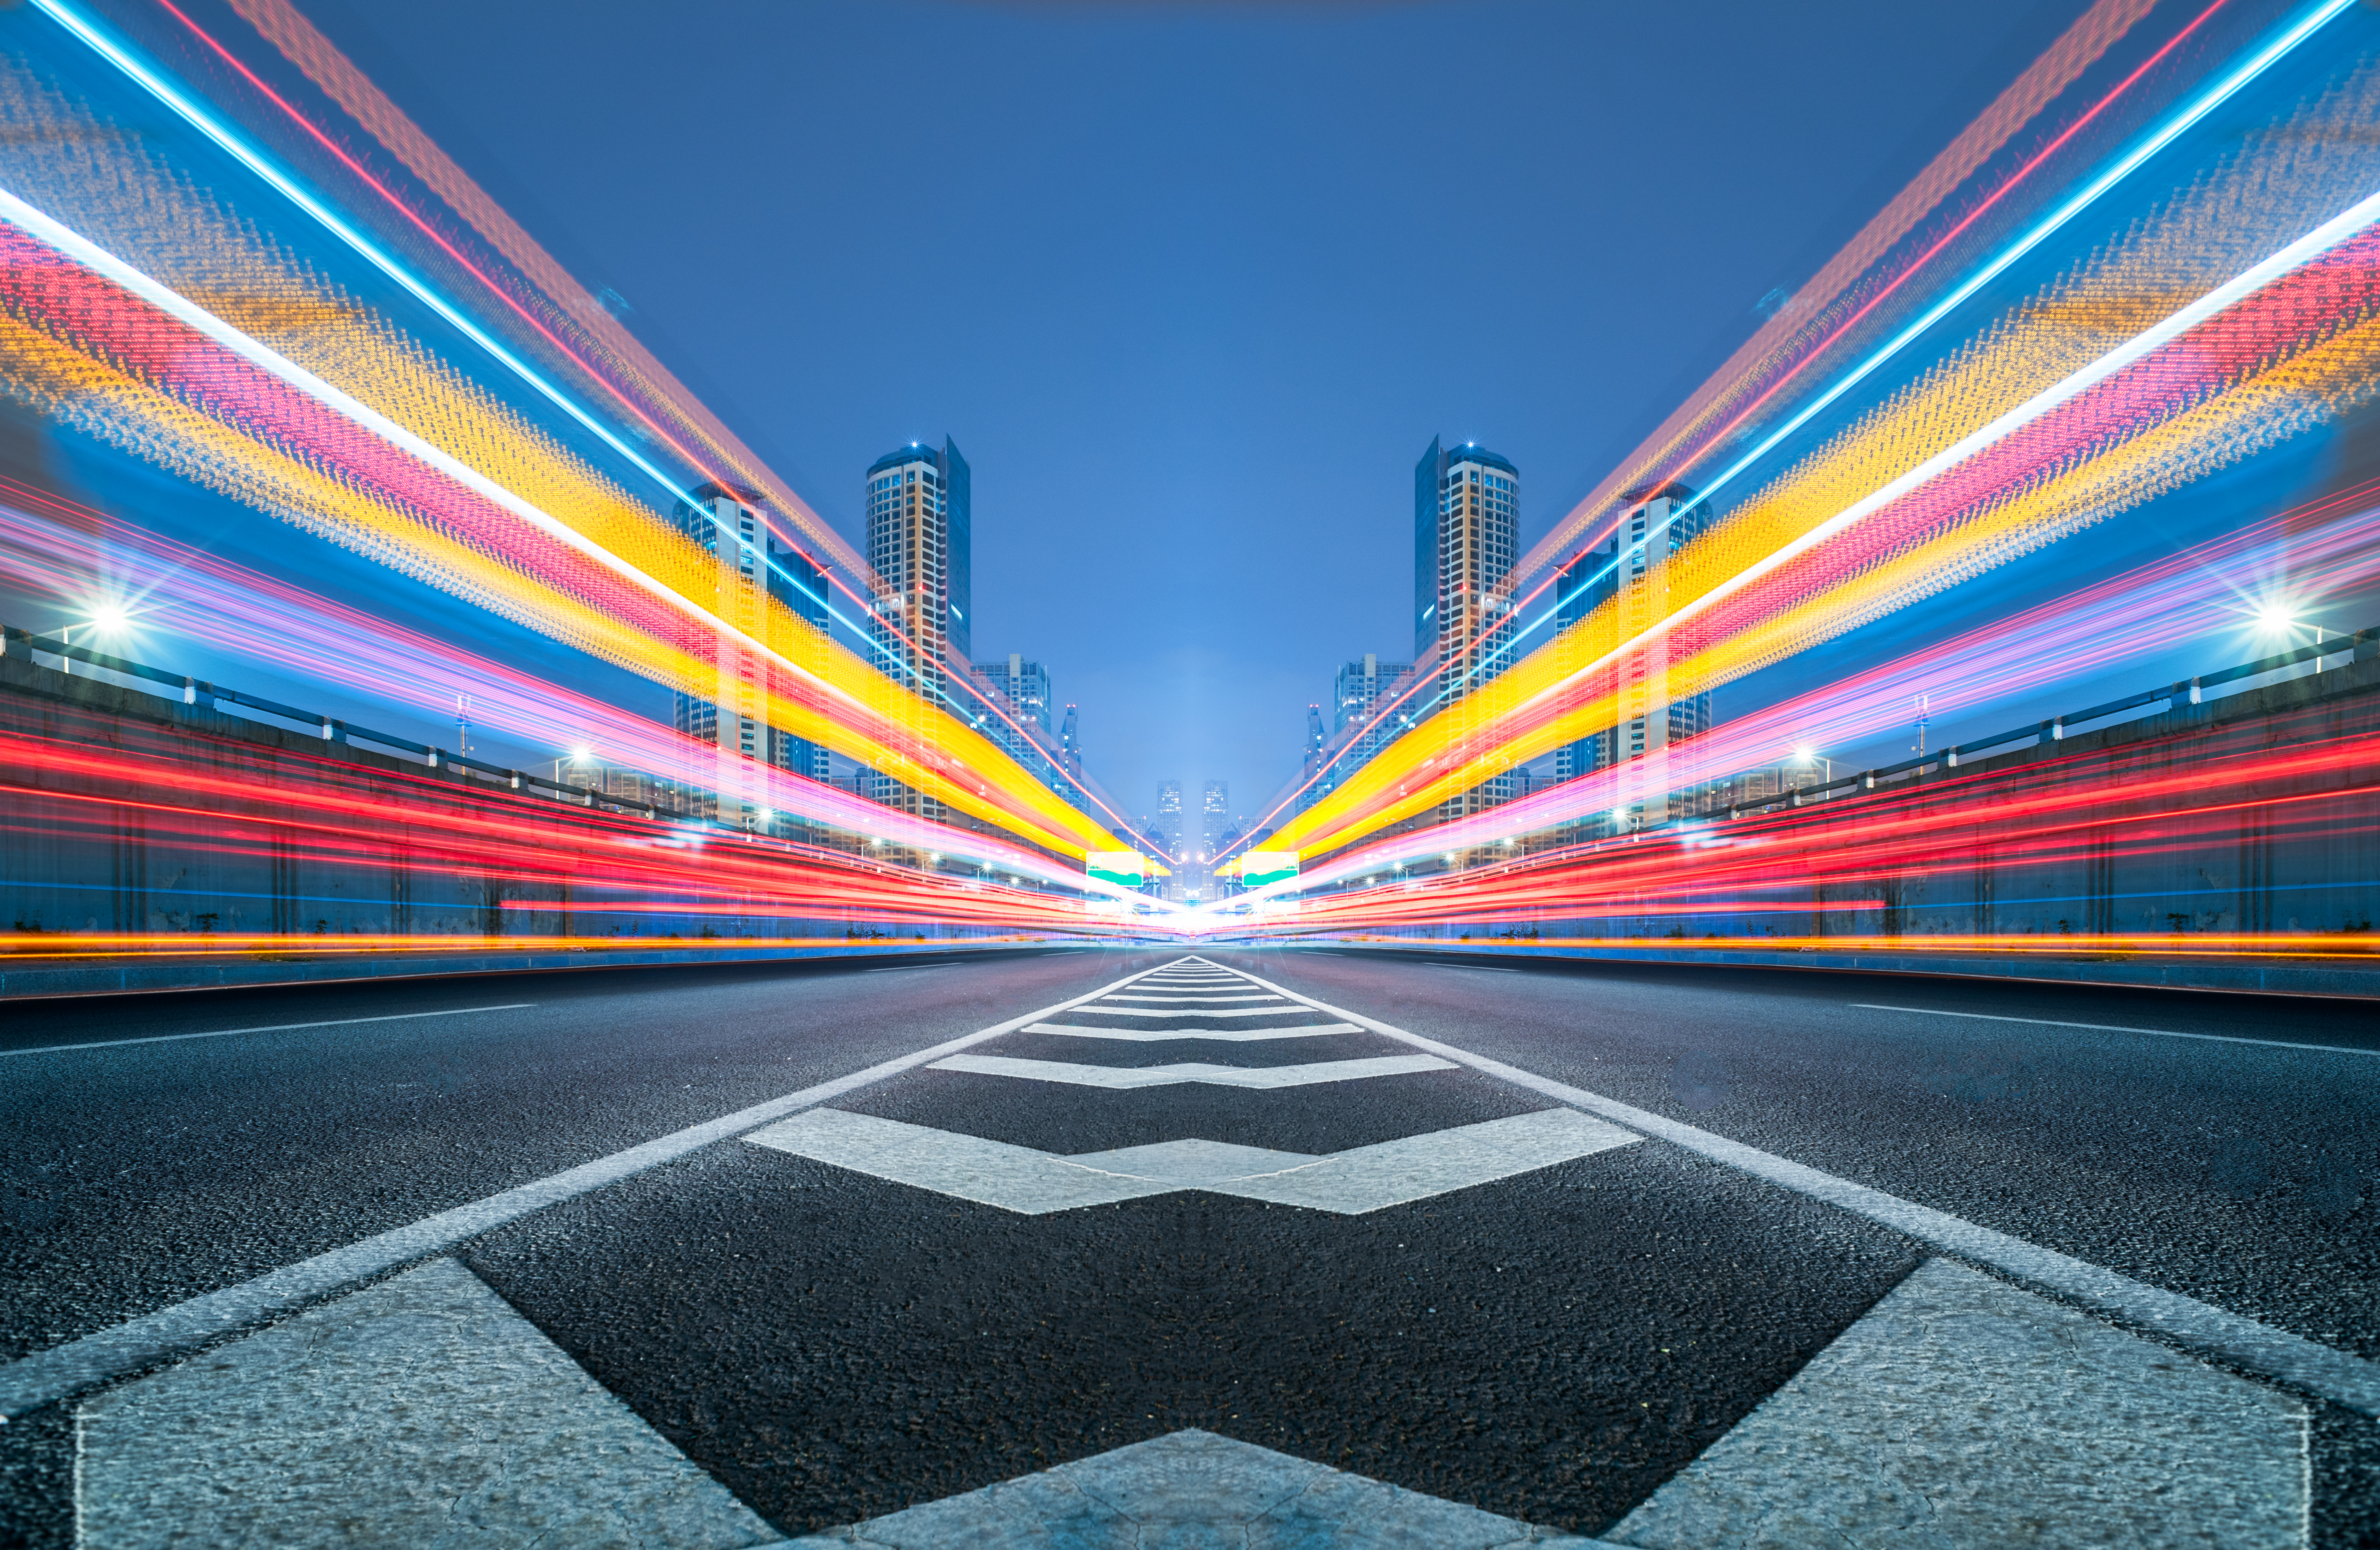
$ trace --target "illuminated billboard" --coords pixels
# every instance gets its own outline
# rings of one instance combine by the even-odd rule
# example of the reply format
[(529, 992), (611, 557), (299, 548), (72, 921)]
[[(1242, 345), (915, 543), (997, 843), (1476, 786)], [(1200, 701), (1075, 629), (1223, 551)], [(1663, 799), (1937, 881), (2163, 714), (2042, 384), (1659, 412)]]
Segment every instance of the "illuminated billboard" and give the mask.
[(1090, 852), (1087, 858), (1087, 876), (1092, 880), (1134, 889), (1142, 887), (1147, 878), (1147, 858), (1137, 851)]
[(1249, 851), (1241, 861), (1241, 875), (1244, 885), (1252, 889), (1277, 882), (1293, 880), (1298, 876), (1298, 852), (1292, 850), (1280, 851)]

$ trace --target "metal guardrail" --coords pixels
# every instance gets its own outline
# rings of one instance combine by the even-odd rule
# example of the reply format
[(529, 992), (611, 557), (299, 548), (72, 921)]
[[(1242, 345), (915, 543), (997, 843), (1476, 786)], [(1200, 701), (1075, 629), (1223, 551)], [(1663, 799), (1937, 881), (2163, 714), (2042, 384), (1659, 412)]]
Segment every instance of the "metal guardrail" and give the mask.
[(2206, 689), (2313, 660), (2342, 655), (2356, 662), (2380, 656), (2380, 627), (2370, 628), (2190, 679), (1955, 745), (1891, 765), (1866, 769), (1815, 786), (1791, 788), (1770, 797), (1730, 804), (1724, 816), (1731, 819), (1780, 806), (1798, 806), (1840, 791), (1873, 790), (1884, 781), (1935, 767), (1956, 770), (1963, 758), (2016, 745), (2050, 745), (2063, 740), (2071, 731), (2144, 706), (2164, 703), (2175, 710), (2202, 703)]
[[(53, 637), (37, 636), (15, 626), (0, 625), (0, 653), (30, 661), (36, 651), (68, 662), (80, 661), (114, 673), (170, 686), (184, 706), (211, 710), (226, 704), (275, 716), (334, 744), (369, 744), (420, 757), (429, 770), (453, 769), (466, 777), (474, 771), (516, 791), (541, 791), (563, 802), (658, 819), (664, 816), (656, 804), (635, 802), (514, 769), (503, 767), (390, 733), (382, 733), (183, 674), (178, 674)], [(703, 821), (671, 813), (673, 822)]]

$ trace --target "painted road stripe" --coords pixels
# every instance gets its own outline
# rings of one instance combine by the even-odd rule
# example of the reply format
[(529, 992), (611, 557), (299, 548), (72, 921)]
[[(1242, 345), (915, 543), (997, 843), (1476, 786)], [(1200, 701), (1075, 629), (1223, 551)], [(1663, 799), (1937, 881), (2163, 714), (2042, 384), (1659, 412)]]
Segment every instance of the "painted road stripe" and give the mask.
[(1317, 1010), (1671, 1143), (1710, 1159), (1882, 1224), (1894, 1230), (2161, 1334), (2180, 1346), (2209, 1353), (2364, 1414), (2380, 1418), (2380, 1364), (1949, 1215), (1831, 1175), (1657, 1114), (1497, 1061), (1250, 976)]
[(1209, 994), (1121, 994), (1102, 999), (1109, 1001), (1240, 1001), (1280, 1000), (1285, 999), (1269, 993), (1239, 993), (1217, 992)]
[(2106, 1024), (1863, 1003), (1849, 1004), (1860, 1010), (1879, 1010), (1923, 1015), (1952, 1017), (2100, 1031), (2111, 1031), (2162, 1037), (2232, 1043), (2272, 1047), (2365, 1056), (2380, 1056), (2380, 1049), (2319, 1045), (2233, 1035), (2221, 1035)]
[(1355, 1024), (1343, 1023), (1281, 1028), (1226, 1028), (1180, 1027), (1166, 1029), (1132, 1029), (1035, 1023), (1021, 1032), (1058, 1035), (1086, 1038), (1137, 1042), (1159, 1042), (1184, 1038), (1234, 1042), (1269, 1041), (1361, 1032)]
[(1104, 1015), (1141, 1017), (1175, 1017), (1191, 1014), (1206, 1017), (1233, 1017), (1281, 1016), (1297, 1014), (1308, 1009), (1303, 1003), (1275, 1007), (1200, 1009), (1193, 1013), (1181, 1007), (1153, 1008), (1134, 1008), (1108, 1005), (1082, 1008)]
[(1006, 1057), (958, 1054), (932, 1063), (928, 1069), (1125, 1090), (1192, 1083), (1259, 1090), (1454, 1069), (1455, 1063), (1429, 1056), (1391, 1056), (1272, 1067), (1235, 1067), (1190, 1062), (1135, 1068), (1090, 1065)]
[(1314, 1156), (1193, 1138), (1066, 1156), (960, 1133), (820, 1107), (748, 1134), (745, 1141), (856, 1172), (1021, 1214), (1038, 1215), (1185, 1190), (1200, 1190), (1351, 1216), (1528, 1172), (1640, 1141), (1633, 1133), (1568, 1108), (1552, 1108)]
[(573, 1169), (440, 1213), (0, 1366), (0, 1420), (14, 1417), (198, 1347), (268, 1317), (316, 1302), (358, 1282), (434, 1254), (552, 1205), (589, 1193), (805, 1108), (1067, 1011), (1141, 977), (1135, 975), (985, 1029), (679, 1131)]
[(489, 1006), (279, 1024), (40, 1047), (0, 1051), (0, 1056), (18, 1056), (133, 1046), (183, 1040), (230, 1036), (238, 1035), (379, 1023), (531, 1008), (537, 1003), (511, 1003)]

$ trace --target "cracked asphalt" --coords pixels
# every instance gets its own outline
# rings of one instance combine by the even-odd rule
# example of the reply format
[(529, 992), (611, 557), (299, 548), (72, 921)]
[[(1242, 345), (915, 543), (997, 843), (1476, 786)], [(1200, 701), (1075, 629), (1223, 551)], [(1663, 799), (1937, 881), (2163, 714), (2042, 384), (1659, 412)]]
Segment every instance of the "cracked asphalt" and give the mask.
[[(464, 1262), (650, 1423), (784, 1532), (844, 1524), (1192, 1425), (1572, 1532), (1602, 1531), (1728, 1430), (1932, 1252), (1865, 1221), (1652, 1140), (1354, 1217), (1191, 1190), (1032, 1217), (734, 1140), (543, 1210), (466, 1245)], [(1320, 949), (1206, 951), (1321, 1001), (1663, 1115), (2362, 1355), (2379, 1358), (2380, 1026), (2368, 1003)], [(795, 966), (626, 971), (13, 1004), (1, 1032), (0, 1356), (14, 1358), (771, 1097), (987, 1027), (1181, 955), (1104, 950)], [(1124, 1091), (971, 1072), (913, 1070), (832, 1101), (844, 1111), (1066, 1155), (1193, 1136), (1313, 1155), (1545, 1109), (1550, 1099), (1465, 1068), (1248, 1092), (1194, 1084)], [(68, 1544), (70, 1436), (59, 1406), (0, 1426), (0, 1544)], [(2315, 1544), (2380, 1544), (2373, 1423), (2317, 1405)], [(986, 1049), (1026, 1059), (1127, 1066), (1195, 1059), (1259, 1066), (1377, 1054), (1369, 1034), (1197, 1049), (1015, 1035)], [(6, 1051), (298, 1023), (320, 1027), (18, 1055)]]

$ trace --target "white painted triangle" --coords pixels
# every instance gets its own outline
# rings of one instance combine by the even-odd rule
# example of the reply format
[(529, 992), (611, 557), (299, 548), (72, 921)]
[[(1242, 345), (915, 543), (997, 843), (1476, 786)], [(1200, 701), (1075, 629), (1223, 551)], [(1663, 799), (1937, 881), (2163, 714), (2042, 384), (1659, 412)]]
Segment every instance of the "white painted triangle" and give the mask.
[(1586, 1550), (1597, 1544), (1203, 1431), (1184, 1430), (959, 1496), (790, 1543), (783, 1550), (850, 1550), (854, 1546), (913, 1550), (1000, 1550), (1065, 1546), (1330, 1546), (1336, 1550)]
[(1049, 1034), (1085, 1038), (1134, 1042), (1161, 1042), (1188, 1039), (1220, 1042), (1256, 1042), (1301, 1038), (1364, 1031), (1356, 1025), (1346, 1022), (1281, 1028), (1236, 1027), (1221, 1029), (1186, 1026), (1160, 1029), (1099, 1027), (1050, 1023), (1029, 1024), (1021, 1032)]
[(159, 1550), (189, 1545), (494, 1547), (548, 1545), (627, 1550), (652, 1544), (724, 1550), (780, 1542), (764, 1521), (720, 1486), (455, 1259), (440, 1259), (87, 1400), (77, 1411), (77, 1544), (85, 1550)]
[(1234, 1067), (1198, 1062), (1179, 1062), (1149, 1067), (1116, 1067), (1007, 1057), (958, 1054), (930, 1064), (927, 1069), (1123, 1090), (1191, 1083), (1258, 1090), (1460, 1069), (1455, 1063), (1430, 1055), (1397, 1055), (1269, 1067)]
[(807, 1111), (744, 1137), (753, 1144), (882, 1179), (1026, 1215), (1039, 1215), (1191, 1188), (1347, 1215), (1361, 1214), (1527, 1172), (1635, 1142), (1635, 1133), (1568, 1108), (1552, 1108), (1317, 1156), (1193, 1138), (1071, 1156), (825, 1107)]
[[(1301, 1005), (1293, 1004), (1284, 1006), (1252, 1008), (1201, 1008), (1197, 1014), (1202, 1016), (1227, 1017), (1281, 1016), (1306, 1012), (1312, 1010)], [(1104, 1015), (1149, 1017), (1183, 1015), (1181, 1008), (1134, 1008), (1086, 1003), (1073, 1009), (1079, 1011), (1095, 1011)]]

